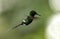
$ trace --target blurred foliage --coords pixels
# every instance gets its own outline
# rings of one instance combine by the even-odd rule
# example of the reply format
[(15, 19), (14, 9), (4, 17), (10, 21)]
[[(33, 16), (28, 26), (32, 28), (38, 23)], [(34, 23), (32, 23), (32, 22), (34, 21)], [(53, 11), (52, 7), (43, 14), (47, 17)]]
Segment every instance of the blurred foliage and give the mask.
[[(49, 16), (51, 16), (53, 14), (52, 12), (54, 12), (50, 8), (49, 6), (48, 0), (17, 0), (16, 4), (11, 9), (2, 12), (2, 14), (0, 15), (0, 21), (1, 19), (3, 20), (0, 22), (1, 25), (0, 25), (0, 31), (1, 33), (0, 33), (0, 39), (45, 39), (45, 28), (46, 28), (46, 23), (48, 18), (49, 18)], [(18, 24), (21, 23), (22, 19), (25, 19), (25, 17), (28, 15), (31, 10), (35, 10), (38, 14), (41, 14), (43, 16), (39, 17), (40, 18), (33, 21), (29, 26), (21, 26), (16, 29), (10, 31), (8, 33), (5, 33), (9, 29)], [(1, 22), (3, 22), (1, 23)], [(4, 8), (3, 8), (4, 9)], [(2, 29), (1, 29), (2, 28)]]

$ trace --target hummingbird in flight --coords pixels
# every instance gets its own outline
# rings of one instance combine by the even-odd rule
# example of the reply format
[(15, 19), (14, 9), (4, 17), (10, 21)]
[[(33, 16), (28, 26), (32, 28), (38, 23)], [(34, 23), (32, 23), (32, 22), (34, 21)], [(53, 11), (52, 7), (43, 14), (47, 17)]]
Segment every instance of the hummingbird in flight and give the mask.
[(19, 24), (13, 27), (12, 29), (14, 29), (20, 26), (21, 25), (26, 25), (26, 26), (30, 24), (30, 22), (31, 24), (34, 19), (36, 14), (37, 15), (42, 16), (40, 15), (35, 11), (33, 9), (31, 12), (30, 10), (29, 16), (26, 17), (28, 18), (21, 20), (23, 21)]

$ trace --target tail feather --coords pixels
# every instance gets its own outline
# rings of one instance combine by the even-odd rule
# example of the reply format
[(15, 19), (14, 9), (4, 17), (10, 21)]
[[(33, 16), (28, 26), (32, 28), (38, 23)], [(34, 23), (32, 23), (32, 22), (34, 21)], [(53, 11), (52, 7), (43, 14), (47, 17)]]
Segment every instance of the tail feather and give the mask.
[(15, 26), (11, 29), (14, 29), (20, 26), (21, 24)]
[(23, 21), (22, 23), (15, 26), (7, 30), (6, 32), (10, 32), (9, 31), (14, 29), (20, 26), (21, 25), (23, 25)]
[(16, 26), (11, 29), (14, 29), (18, 27), (19, 27), (19, 26), (24, 24), (24, 22), (21, 22), (23, 23), (16, 25), (18, 26)]

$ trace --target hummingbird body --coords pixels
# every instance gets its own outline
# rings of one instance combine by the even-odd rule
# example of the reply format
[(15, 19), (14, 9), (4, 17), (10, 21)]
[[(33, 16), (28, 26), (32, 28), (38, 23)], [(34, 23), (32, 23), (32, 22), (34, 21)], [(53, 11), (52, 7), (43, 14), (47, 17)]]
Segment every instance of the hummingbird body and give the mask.
[(26, 16), (28, 17), (22, 21), (21, 25), (26, 24), (24, 25), (29, 25), (33, 20), (34, 18), (30, 16)]
[(32, 21), (33, 21), (35, 17), (33, 16), (37, 15), (42, 16), (38, 14), (33, 10), (32, 10), (29, 15), (30, 16), (26, 16), (28, 17), (22, 21), (21, 24), (19, 24), (12, 29), (16, 28), (21, 25), (30, 25), (28, 24), (32, 23)]

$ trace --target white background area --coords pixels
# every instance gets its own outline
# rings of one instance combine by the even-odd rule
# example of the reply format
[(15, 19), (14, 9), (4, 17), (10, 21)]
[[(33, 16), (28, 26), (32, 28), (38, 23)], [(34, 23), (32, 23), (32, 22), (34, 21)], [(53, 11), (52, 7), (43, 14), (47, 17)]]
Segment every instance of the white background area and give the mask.
[(52, 17), (48, 22), (49, 22), (48, 25), (47, 30), (47, 34), (46, 32), (47, 36), (47, 39), (60, 39), (60, 13), (58, 14), (57, 14), (53, 16)]
[(49, 0), (49, 4), (51, 8), (52, 9), (56, 11), (60, 11), (60, 0)]
[(49, 3), (52, 10), (54, 11), (55, 15), (51, 16), (49, 20), (48, 19), (48, 23), (47, 26), (48, 24), (46, 31), (46, 36), (47, 34), (46, 38), (49, 39), (60, 39), (60, 0), (49, 0)]

